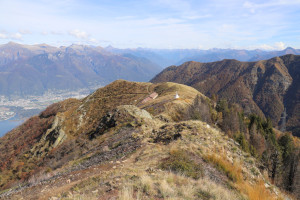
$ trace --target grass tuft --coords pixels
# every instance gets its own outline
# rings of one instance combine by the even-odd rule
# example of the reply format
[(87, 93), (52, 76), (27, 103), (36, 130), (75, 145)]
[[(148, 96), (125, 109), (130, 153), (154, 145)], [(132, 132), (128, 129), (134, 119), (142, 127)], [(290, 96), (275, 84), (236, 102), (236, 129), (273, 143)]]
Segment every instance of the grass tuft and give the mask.
[(203, 200), (215, 200), (216, 198), (215, 196), (208, 192), (200, 189), (197, 191), (196, 192), (196, 197)]
[(164, 159), (160, 165), (160, 167), (164, 170), (169, 170), (173, 172), (185, 175), (194, 179), (198, 179), (203, 176), (203, 171), (202, 167), (193, 160), (191, 159), (189, 154), (187, 152), (178, 150), (174, 150), (170, 152), (170, 156), (168, 158)]
[[(204, 159), (208, 162), (214, 164), (216, 168), (225, 173), (227, 177), (235, 183), (235, 187), (241, 192), (247, 196), (249, 200), (273, 200), (277, 199), (265, 186), (263, 181), (261, 180), (256, 183), (253, 184), (253, 185), (243, 179), (241, 166), (240, 166), (235, 163), (233, 164), (228, 161), (225, 154), (217, 155), (214, 153), (205, 156)], [(204, 197), (201, 199), (205, 199)]]
[(134, 191), (132, 186), (130, 185), (126, 185), (120, 190), (119, 195), (119, 200), (131, 200), (135, 199), (134, 196)]
[(260, 181), (252, 185), (247, 182), (243, 182), (245, 183), (241, 184), (241, 190), (248, 196), (249, 200), (272, 200), (279, 199), (275, 197), (273, 193), (272, 195), (266, 188), (263, 181)]
[(241, 182), (243, 178), (242, 175), (242, 168), (236, 164), (235, 163), (233, 164), (228, 161), (226, 157), (226, 155), (220, 155), (222, 156), (217, 155), (214, 153), (204, 156), (204, 158), (206, 161), (215, 165), (217, 169), (224, 172), (228, 178), (234, 182)]

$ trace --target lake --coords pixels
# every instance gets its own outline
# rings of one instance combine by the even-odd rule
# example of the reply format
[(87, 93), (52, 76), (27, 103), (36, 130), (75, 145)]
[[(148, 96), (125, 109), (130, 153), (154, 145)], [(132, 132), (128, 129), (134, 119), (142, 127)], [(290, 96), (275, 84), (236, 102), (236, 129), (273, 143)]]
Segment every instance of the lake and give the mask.
[(0, 137), (1, 137), (11, 130), (16, 127), (22, 123), (23, 123), (23, 120), (19, 120), (12, 118), (8, 120), (0, 121)]

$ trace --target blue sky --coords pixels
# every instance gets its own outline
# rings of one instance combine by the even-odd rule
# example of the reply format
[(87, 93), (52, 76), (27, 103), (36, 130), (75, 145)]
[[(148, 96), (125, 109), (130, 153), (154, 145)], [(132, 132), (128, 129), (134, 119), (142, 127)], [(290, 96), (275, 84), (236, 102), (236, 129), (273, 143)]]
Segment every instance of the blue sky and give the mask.
[(74, 43), (79, 44), (99, 45), (104, 47), (110, 45), (120, 48), (133, 48), (137, 47), (156, 48), (193, 48), (206, 49), (213, 48), (264, 49), (269, 50), (282, 49), (288, 46), (300, 49), (300, 0), (203, 0), (81, 0), (0, 0), (0, 45), (12, 41), (19, 43), (32, 44), (45, 43), (56, 46), (69, 45)]

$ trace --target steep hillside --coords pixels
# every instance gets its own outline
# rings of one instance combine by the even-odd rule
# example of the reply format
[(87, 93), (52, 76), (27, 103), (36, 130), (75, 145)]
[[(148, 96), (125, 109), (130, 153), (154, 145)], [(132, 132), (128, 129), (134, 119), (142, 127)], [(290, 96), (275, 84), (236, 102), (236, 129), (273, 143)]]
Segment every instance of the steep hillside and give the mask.
[(148, 60), (130, 55), (118, 55), (107, 52), (100, 47), (96, 47), (79, 45), (72, 45), (68, 47), (63, 47), (57, 48), (45, 45), (21, 45), (13, 43), (0, 46), (0, 51), (2, 50), (0, 57), (0, 95), (11, 96), (17, 96), (40, 95), (47, 91), (64, 90), (75, 90), (79, 88), (92, 88), (101, 85), (105, 85), (112, 81), (119, 79), (124, 79), (132, 81), (147, 81), (162, 69), (159, 66)]
[[(242, 149), (242, 143), (237, 143), (217, 128), (202, 121), (193, 119), (199, 115), (203, 118), (203, 113), (207, 113), (207, 122), (214, 114), (214, 108), (207, 109), (211, 104), (209, 99), (191, 87), (174, 83), (162, 83), (156, 84), (121, 81), (116, 81), (81, 100), (69, 99), (52, 105), (37, 116), (31, 118), (22, 125), (0, 138), (0, 184), (2, 190), (0, 198), (7, 199), (154, 199), (285, 199), (288, 197), (269, 181), (268, 175), (268, 169), (263, 167), (261, 162)], [(176, 91), (181, 98), (174, 98)], [(299, 186), (293, 184), (293, 189)]]
[(208, 63), (188, 62), (178, 67), (174, 66), (169, 67), (153, 78), (151, 82), (155, 83), (169, 81), (185, 84), (195, 88), (207, 96), (218, 95), (219, 99), (224, 98), (231, 102), (237, 103), (242, 105), (246, 113), (254, 112), (262, 116), (268, 117), (272, 119), (273, 124), (280, 126), (281, 124), (280, 117), (286, 107), (287, 111), (287, 130), (292, 131), (294, 135), (300, 136), (299, 128), (300, 126), (300, 115), (299, 111), (300, 99), (299, 81), (300, 69), (300, 56), (290, 55), (285, 56), (272, 58), (273, 59), (254, 62), (240, 62), (236, 60), (225, 60), (217, 62)]

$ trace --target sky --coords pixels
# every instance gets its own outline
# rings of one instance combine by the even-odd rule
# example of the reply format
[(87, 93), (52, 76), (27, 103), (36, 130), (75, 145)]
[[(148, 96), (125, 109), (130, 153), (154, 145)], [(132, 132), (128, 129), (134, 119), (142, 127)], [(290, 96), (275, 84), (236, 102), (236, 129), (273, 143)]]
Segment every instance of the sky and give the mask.
[(46, 43), (50, 45), (57, 46), (76, 44), (85, 44), (105, 47), (111, 45), (118, 48), (138, 48), (136, 47), (167, 49), (204, 49), (217, 48), (250, 49), (279, 50), (289, 47), (300, 49), (300, 0), (80, 0), (0, 0), (0, 45), (11, 41), (24, 44), (35, 44)]

